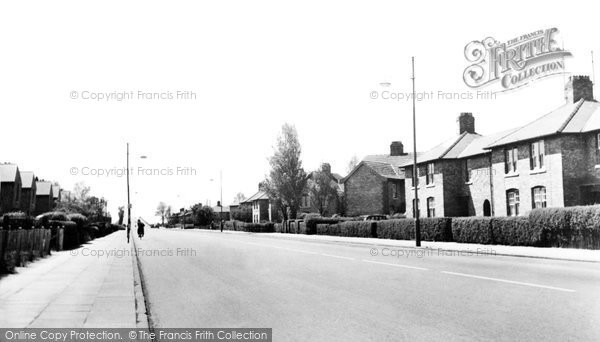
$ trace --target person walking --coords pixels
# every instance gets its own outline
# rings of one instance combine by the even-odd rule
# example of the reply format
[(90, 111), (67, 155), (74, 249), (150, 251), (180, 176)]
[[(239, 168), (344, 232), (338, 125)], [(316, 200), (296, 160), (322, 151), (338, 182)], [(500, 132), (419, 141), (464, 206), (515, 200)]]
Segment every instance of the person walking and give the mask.
[(137, 229), (138, 237), (141, 239), (144, 235), (144, 223), (142, 223), (140, 219), (138, 219), (137, 224)]

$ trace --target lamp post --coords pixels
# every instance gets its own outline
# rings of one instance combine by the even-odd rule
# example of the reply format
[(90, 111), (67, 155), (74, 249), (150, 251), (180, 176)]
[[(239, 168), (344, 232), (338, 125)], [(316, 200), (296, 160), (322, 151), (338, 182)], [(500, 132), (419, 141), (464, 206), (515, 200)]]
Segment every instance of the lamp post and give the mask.
[(131, 213), (130, 192), (130, 178), (129, 157), (129, 143), (127, 143), (127, 156), (126, 160), (127, 176), (127, 208), (128, 212), (127, 217), (128, 217), (127, 226), (127, 242), (128, 244), (130, 239), (131, 221)]
[(414, 55), (412, 58), (412, 88), (413, 96), (412, 100), (413, 108), (413, 172), (414, 199), (413, 209), (415, 218), (415, 232), (416, 246), (419, 247), (421, 246), (420, 226), (420, 221), (419, 216), (420, 216), (418, 192), (418, 179), (417, 158), (416, 135), (416, 121), (415, 98), (415, 83), (414, 60)]

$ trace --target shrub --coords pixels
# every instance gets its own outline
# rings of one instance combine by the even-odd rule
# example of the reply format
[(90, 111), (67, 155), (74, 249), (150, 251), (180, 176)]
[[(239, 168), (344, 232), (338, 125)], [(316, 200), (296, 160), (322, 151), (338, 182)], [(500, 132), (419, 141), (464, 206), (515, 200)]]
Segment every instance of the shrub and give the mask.
[(2, 224), (2, 228), (7, 229), (19, 229), (17, 228), (29, 229), (33, 228), (35, 225), (33, 218), (28, 216), (22, 212), (10, 212), (12, 213), (7, 213), (3, 215), (1, 220)]
[(239, 205), (239, 206), (236, 210), (232, 210), (231, 213), (232, 218), (235, 220), (249, 223), (252, 222), (252, 210), (251, 206), (247, 205)]
[(536, 209), (531, 212), (529, 216), (529, 223), (533, 231), (539, 234), (540, 238), (537, 245), (541, 246), (558, 247), (572, 247), (579, 248), (600, 249), (600, 206), (596, 205), (592, 206), (582, 206), (563, 208), (548, 208)]
[(340, 236), (357, 237), (376, 237), (376, 222), (372, 221), (348, 221), (340, 223), (339, 222)]
[(47, 212), (37, 216), (35, 219), (38, 224), (42, 226), (47, 226), (49, 223), (49, 221), (68, 221), (67, 214), (63, 212), (58, 211), (54, 211), (52, 212)]
[(530, 246), (536, 246), (540, 240), (540, 234), (531, 228), (528, 217), (494, 217), (491, 221), (493, 244), (509, 245)]
[(439, 217), (435, 218), (420, 218), (420, 225), (421, 239), (425, 241), (444, 241), (448, 242), (452, 241), (452, 219), (444, 217)]
[(451, 231), (453, 240), (457, 242), (468, 243), (489, 244), (493, 244), (493, 238), (491, 225), (492, 217), (462, 217), (460, 218), (452, 218), (451, 223)]
[(340, 236), (341, 234), (340, 225), (338, 224), (317, 224), (317, 231), (316, 229), (317, 234), (322, 235)]
[(332, 218), (326, 217), (322, 217), (317, 214), (307, 214), (304, 219), (306, 226), (306, 234), (315, 234), (317, 233), (316, 229), (318, 224), (335, 224), (349, 219), (340, 217)]
[(414, 234), (415, 230), (414, 219), (394, 219), (392, 220), (387, 220), (377, 221), (377, 237), (387, 239), (406, 240), (410, 240), (415, 238)]
[(242, 225), (240, 225), (240, 228), (247, 232), (261, 233), (274, 232), (274, 224), (269, 222), (270, 223), (245, 223)]

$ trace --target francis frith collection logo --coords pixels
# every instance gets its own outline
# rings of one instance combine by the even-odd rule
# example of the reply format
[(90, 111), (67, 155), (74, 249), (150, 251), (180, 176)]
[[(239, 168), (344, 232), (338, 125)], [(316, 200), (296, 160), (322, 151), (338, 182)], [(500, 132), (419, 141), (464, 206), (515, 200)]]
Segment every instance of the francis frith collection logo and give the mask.
[(490, 36), (480, 41), (473, 41), (465, 46), (464, 54), (470, 65), (464, 70), (463, 77), (465, 84), (472, 88), (480, 88), (486, 86), (496, 86), (499, 91), (512, 90), (523, 86), (535, 80), (565, 72), (564, 58), (572, 55), (569, 51), (563, 49), (559, 40), (557, 28), (551, 28), (522, 35), (504, 42), (500, 42)]

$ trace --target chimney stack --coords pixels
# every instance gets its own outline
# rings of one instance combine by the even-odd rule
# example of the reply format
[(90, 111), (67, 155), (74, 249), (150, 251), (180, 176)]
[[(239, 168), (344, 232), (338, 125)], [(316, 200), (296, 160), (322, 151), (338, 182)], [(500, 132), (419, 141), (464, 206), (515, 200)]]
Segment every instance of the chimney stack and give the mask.
[(393, 141), (390, 146), (390, 156), (402, 156), (407, 154), (405, 153), (404, 153), (402, 141)]
[(578, 102), (582, 98), (587, 101), (594, 101), (593, 90), (593, 84), (589, 77), (590, 76), (570, 76), (569, 80), (565, 86), (565, 92), (567, 103), (574, 103)]
[(463, 134), (465, 132), (474, 134), (475, 132), (475, 120), (472, 114), (473, 113), (464, 112), (459, 115), (458, 119), (459, 125), (459, 134)]

